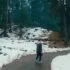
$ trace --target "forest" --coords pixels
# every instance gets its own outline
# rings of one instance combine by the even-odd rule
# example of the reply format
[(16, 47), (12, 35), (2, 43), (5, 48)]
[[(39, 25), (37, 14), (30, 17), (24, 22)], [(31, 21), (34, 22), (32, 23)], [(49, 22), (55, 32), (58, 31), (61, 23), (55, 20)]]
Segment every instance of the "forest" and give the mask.
[(24, 27), (40, 27), (45, 28), (49, 30), (56, 31), (54, 32), (58, 32), (60, 33), (63, 40), (68, 41), (70, 38), (70, 30), (69, 32), (70, 26), (70, 19), (69, 21), (70, 17), (70, 1), (68, 0), (0, 0), (0, 28), (1, 28), (5, 31), (1, 34), (0, 35), (0, 36), (5, 35), (3, 36), (8, 36), (7, 34), (7, 30), (9, 30), (9, 32), (13, 32), (12, 31), (11, 29), (12, 25), (17, 25), (20, 30), (20, 33), (22, 32), (21, 29)]

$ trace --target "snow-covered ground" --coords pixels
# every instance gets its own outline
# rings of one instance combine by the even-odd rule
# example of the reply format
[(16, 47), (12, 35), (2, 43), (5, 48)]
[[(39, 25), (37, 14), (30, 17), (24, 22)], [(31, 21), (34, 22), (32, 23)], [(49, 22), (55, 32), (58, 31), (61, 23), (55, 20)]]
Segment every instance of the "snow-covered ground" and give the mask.
[[(41, 27), (38, 27), (34, 28), (22, 28), (22, 39), (30, 39), (34, 38), (32, 39), (36, 38), (40, 38), (45, 37), (43, 38), (48, 38), (48, 37), (51, 32), (51, 31), (46, 30), (48, 29), (39, 28)], [(13, 38), (18, 39), (19, 39), (18, 33), (19, 35), (20, 31), (17, 27), (15, 31), (14, 29), (16, 28), (13, 28), (12, 31), (12, 33), (8, 33), (10, 32), (6, 33), (10, 36), (8, 37), (15, 39)], [(1, 29), (1, 31), (2, 31), (2, 30)]]
[(70, 52), (69, 54), (61, 56), (58, 56), (53, 59), (51, 65), (51, 70), (70, 70)]
[(29, 28), (28, 30), (23, 36), (24, 39), (29, 38), (27, 39), (34, 38), (40, 38), (42, 36), (46, 36), (48, 39), (48, 35), (49, 31), (47, 29), (43, 29), (43, 28), (38, 27), (36, 28)]
[[(35, 54), (36, 50), (36, 46), (35, 42), (30, 42), (27, 40), (18, 40), (7, 38), (0, 38), (0, 68), (1, 66), (2, 68), (3, 64), (7, 64), (11, 62), (16, 59), (19, 59), (22, 55), (25, 56), (31, 54)], [(49, 48), (48, 45), (43, 45), (43, 52), (52, 52), (50, 53), (54, 52), (66, 50), (69, 50), (70, 48), (63, 48), (65, 49), (58, 48), (60, 49), (54, 48)]]
[[(26, 56), (30, 54), (35, 54), (36, 52), (36, 44), (34, 44), (38, 41), (30, 41), (25, 38), (31, 39), (29, 38), (39, 38), (40, 36), (44, 36), (48, 37), (49, 33), (47, 30), (39, 28), (32, 28), (34, 29), (29, 28), (28, 31), (26, 28), (26, 33), (22, 36), (27, 40), (19, 40), (18, 35), (17, 37), (16, 32), (14, 33), (15, 32), (11, 33), (8, 33), (9, 37), (10, 38), (0, 38), (0, 68), (4, 65), (10, 63), (14, 60), (16, 59), (20, 59), (21, 56)], [(47, 43), (47, 45), (45, 45), (43, 43), (43, 54), (45, 52), (49, 53), (47, 52), (52, 52), (50, 53), (54, 52), (66, 50), (70, 50), (70, 48), (49, 48)], [(60, 69), (62, 65), (61, 63), (61, 65), (59, 64), (62, 59), (64, 56), (62, 56), (61, 55), (59, 59), (59, 57), (54, 59), (53, 58), (52, 65), (52, 70), (60, 70), (58, 69), (62, 70)], [(67, 59), (67, 62), (70, 57), (70, 56), (70, 55), (69, 55), (65, 56), (66, 58), (64, 60), (66, 61)], [(45, 34), (46, 31), (47, 34)], [(68, 59), (67, 56), (68, 56), (69, 56)], [(0, 32), (2, 31), (1, 29)], [(57, 65), (58, 64), (60, 65)]]

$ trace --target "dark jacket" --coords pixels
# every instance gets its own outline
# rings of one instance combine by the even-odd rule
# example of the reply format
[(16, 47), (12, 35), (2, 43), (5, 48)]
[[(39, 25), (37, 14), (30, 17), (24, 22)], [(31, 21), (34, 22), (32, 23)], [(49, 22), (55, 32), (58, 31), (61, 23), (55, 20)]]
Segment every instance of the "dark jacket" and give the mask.
[(38, 44), (37, 45), (37, 50), (36, 48), (37, 53), (42, 53), (42, 44), (40, 43)]

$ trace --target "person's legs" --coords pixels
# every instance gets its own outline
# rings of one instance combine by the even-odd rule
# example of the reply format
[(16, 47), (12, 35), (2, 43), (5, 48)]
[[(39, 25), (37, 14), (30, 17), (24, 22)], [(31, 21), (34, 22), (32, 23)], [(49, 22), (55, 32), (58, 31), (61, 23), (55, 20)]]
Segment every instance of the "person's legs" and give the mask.
[(36, 59), (37, 60), (39, 56), (37, 52)]
[(39, 53), (37, 53), (36, 58), (36, 63), (39, 63)]
[(42, 59), (42, 55), (40, 53), (39, 57), (39, 61), (43, 60)]

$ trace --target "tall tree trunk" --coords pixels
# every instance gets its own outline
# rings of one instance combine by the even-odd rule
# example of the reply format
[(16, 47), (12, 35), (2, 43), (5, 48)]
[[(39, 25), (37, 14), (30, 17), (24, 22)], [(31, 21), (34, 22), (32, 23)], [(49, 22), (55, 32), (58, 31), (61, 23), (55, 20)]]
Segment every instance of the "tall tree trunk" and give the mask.
[(68, 46), (68, 33), (67, 26), (66, 15), (66, 8), (67, 10), (66, 4), (66, 0), (64, 0), (64, 26), (65, 38), (65, 46)]
[(64, 1), (59, 2), (61, 3), (60, 6), (60, 20), (61, 32), (61, 38), (62, 36), (65, 43), (65, 46), (69, 45), (68, 44), (68, 36), (67, 27), (67, 23), (66, 18), (67, 20), (66, 15), (66, 3), (65, 5)]
[(3, 17), (5, 17), (4, 20), (4, 32), (1, 34), (4, 34), (4, 37), (8, 37), (7, 31), (7, 27), (8, 19), (8, 0), (7, 0), (6, 5), (6, 12)]

